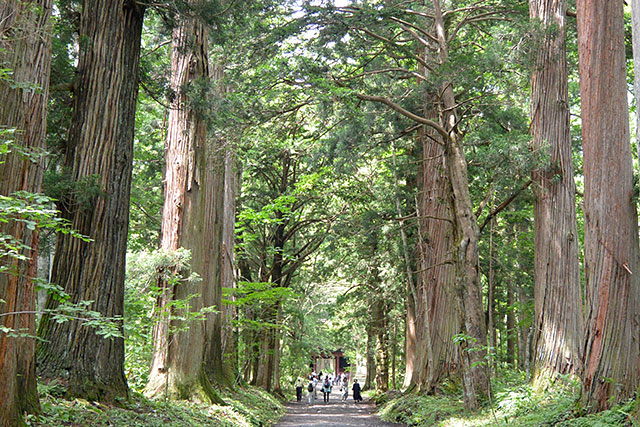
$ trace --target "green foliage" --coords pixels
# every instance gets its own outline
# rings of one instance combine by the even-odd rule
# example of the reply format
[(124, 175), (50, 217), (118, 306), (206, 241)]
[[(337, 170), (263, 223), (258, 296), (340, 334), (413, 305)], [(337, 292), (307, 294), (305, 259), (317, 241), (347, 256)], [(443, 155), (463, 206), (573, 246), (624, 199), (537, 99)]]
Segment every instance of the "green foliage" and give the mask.
[(462, 415), (465, 412), (463, 403), (458, 399), (452, 398), (452, 396), (428, 396), (413, 393), (393, 400), (382, 407), (379, 412), (383, 420), (392, 422), (405, 423), (409, 425), (421, 426), (440, 425), (439, 421)]
[(262, 390), (250, 387), (238, 388), (234, 391), (220, 390), (221, 395), (228, 404), (225, 406), (200, 404), (186, 401), (159, 401), (149, 400), (140, 394), (133, 392), (129, 401), (124, 402), (118, 407), (105, 405), (80, 399), (66, 400), (59, 397), (58, 385), (38, 385), (42, 400), (43, 415), (28, 415), (26, 419), (27, 425), (63, 426), (68, 425), (155, 427), (168, 425), (190, 427), (195, 426), (246, 427), (272, 425), (284, 412), (284, 408), (275, 398)]
[(617, 406), (613, 409), (592, 415), (580, 416), (576, 408), (580, 391), (580, 385), (567, 379), (561, 379), (543, 391), (535, 393), (523, 374), (517, 371), (501, 369), (491, 383), (495, 392), (494, 403), (494, 411), (487, 407), (477, 413), (470, 413), (464, 409), (461, 393), (428, 396), (423, 394), (412, 393), (393, 399), (382, 407), (379, 412), (384, 420), (405, 423), (411, 426), (513, 426), (531, 427), (556, 426), (581, 426), (579, 427), (633, 425), (633, 410), (637, 402), (631, 401)]
[(107, 196), (102, 189), (99, 175), (91, 175), (77, 179), (73, 178), (69, 169), (63, 169), (60, 171), (49, 170), (45, 175), (43, 185), (46, 194), (55, 199), (66, 212), (74, 212), (78, 210), (87, 210), (94, 206), (96, 199), (101, 196)]
[(254, 306), (258, 307), (264, 305), (268, 305), (278, 301), (283, 301), (296, 295), (292, 290), (284, 287), (276, 287), (273, 283), (265, 282), (249, 282), (239, 281), (236, 288), (224, 288), (223, 293), (226, 298), (222, 303), (238, 306)]
[[(165, 293), (173, 294), (173, 287), (201, 279), (194, 273), (190, 272), (190, 251), (182, 248), (176, 251), (161, 251), (129, 253), (127, 257), (127, 267), (125, 287), (125, 303), (124, 326), (126, 351), (125, 356), (125, 371), (130, 387), (136, 390), (142, 390), (147, 382), (153, 350), (152, 329), (157, 322), (168, 322), (170, 334), (185, 330), (194, 322), (203, 320), (207, 313), (217, 312), (217, 307), (204, 307), (198, 310), (192, 310), (192, 299), (196, 298), (198, 294), (191, 294), (182, 299), (169, 298), (163, 307), (158, 307), (157, 301), (164, 298)], [(164, 287), (161, 283), (167, 283), (169, 287)]]
[(162, 185), (164, 162), (164, 143), (166, 128), (164, 108), (159, 108), (158, 104), (150, 98), (146, 91), (142, 91), (139, 96), (136, 114), (136, 140), (134, 146), (130, 215), (130, 223), (128, 243), (129, 251), (153, 251), (159, 244), (163, 201)]
[[(53, 208), (55, 200), (43, 194), (19, 191), (8, 195), (0, 195), (0, 224), (9, 224), (15, 226), (21, 223), (27, 231), (43, 230), (53, 233), (69, 234), (88, 243), (91, 239), (73, 230), (68, 220), (60, 218), (60, 212)], [(37, 278), (33, 278), (38, 290), (44, 290), (58, 302), (54, 309), (40, 309), (37, 314), (50, 314), (50, 321), (61, 323), (74, 320), (94, 329), (97, 334), (107, 338), (121, 337), (121, 317), (105, 317), (99, 312), (89, 309), (93, 301), (71, 302), (71, 297), (59, 286)], [(28, 261), (33, 249), (11, 234), (0, 233), (0, 259), (4, 260), (0, 268), (0, 274), (20, 275), (25, 273), (23, 262)], [(17, 132), (12, 129), (0, 130), (0, 164), (4, 163), (6, 156), (12, 153), (29, 161), (38, 161), (45, 153), (25, 150), (13, 140)], [(28, 333), (1, 325), (0, 332), (11, 337), (25, 337), (34, 338)], [(26, 314), (24, 313), (1, 313), (0, 317), (12, 314)]]

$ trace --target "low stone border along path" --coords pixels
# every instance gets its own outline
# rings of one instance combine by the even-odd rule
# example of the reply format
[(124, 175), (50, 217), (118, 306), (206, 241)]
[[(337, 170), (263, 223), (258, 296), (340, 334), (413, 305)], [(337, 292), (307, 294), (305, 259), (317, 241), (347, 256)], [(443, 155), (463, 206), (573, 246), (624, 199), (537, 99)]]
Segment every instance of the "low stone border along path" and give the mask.
[(301, 402), (294, 401), (286, 404), (287, 414), (277, 423), (275, 427), (328, 426), (340, 426), (349, 427), (353, 426), (364, 427), (377, 427), (390, 426), (399, 427), (404, 425), (381, 421), (376, 414), (375, 404), (366, 399), (362, 402), (356, 404), (350, 394), (346, 402), (341, 402), (339, 388), (334, 387), (334, 391), (331, 395), (328, 403), (323, 402), (322, 392), (318, 392), (317, 399), (309, 406), (305, 392)]

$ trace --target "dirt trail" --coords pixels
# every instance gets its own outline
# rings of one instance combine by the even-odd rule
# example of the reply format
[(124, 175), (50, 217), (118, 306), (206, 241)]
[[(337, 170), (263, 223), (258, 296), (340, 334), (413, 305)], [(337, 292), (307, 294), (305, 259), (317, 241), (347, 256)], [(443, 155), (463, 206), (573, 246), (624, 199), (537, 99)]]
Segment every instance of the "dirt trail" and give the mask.
[(311, 406), (307, 404), (306, 393), (301, 402), (292, 402), (287, 405), (287, 413), (276, 425), (276, 427), (327, 426), (341, 426), (348, 427), (355, 426), (364, 427), (403, 426), (399, 424), (390, 423), (381, 421), (375, 414), (375, 405), (367, 400), (363, 402), (356, 404), (350, 396), (346, 402), (341, 402), (339, 388), (335, 388), (328, 403), (323, 403), (322, 393), (318, 393), (318, 397)]

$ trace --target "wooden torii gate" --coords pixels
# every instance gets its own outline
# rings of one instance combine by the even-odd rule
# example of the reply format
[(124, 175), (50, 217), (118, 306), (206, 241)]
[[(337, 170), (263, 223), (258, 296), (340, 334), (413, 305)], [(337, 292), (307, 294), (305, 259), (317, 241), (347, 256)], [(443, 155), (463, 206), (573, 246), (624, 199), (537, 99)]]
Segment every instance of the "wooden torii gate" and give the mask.
[(326, 363), (322, 363), (329, 359), (333, 359), (331, 362), (331, 367), (335, 374), (339, 374), (344, 373), (346, 368), (350, 366), (348, 359), (344, 355), (341, 349), (340, 349), (327, 354), (317, 354), (313, 356), (313, 362), (310, 367), (312, 368), (314, 372), (318, 372), (324, 369), (328, 368)]

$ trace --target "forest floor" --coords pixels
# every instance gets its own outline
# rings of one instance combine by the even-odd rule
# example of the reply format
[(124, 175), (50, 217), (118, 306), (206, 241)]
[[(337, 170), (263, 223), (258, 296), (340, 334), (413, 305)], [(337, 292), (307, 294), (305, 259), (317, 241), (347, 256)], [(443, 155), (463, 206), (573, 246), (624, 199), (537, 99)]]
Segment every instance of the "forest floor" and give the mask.
[(63, 390), (54, 390), (52, 386), (39, 384), (42, 413), (38, 415), (28, 415), (25, 424), (32, 426), (60, 427), (64, 426), (81, 427), (99, 427), (103, 426), (130, 427), (162, 427), (166, 426), (185, 427), (251, 427), (273, 425), (284, 413), (284, 407), (278, 399), (261, 389), (249, 386), (237, 387), (232, 390), (221, 389), (217, 391), (227, 404), (223, 406), (179, 400), (149, 400), (142, 395), (132, 391), (129, 400), (117, 406), (91, 402), (81, 399), (67, 399), (59, 395)]
[(501, 367), (492, 380), (493, 395), (491, 400), (484, 403), (482, 409), (472, 412), (465, 410), (460, 382), (445, 381), (433, 396), (422, 393), (398, 393), (372, 396), (378, 404), (378, 412), (382, 419), (391, 422), (403, 422), (410, 426), (431, 427), (551, 427), (618, 427), (623, 426), (640, 427), (640, 398), (628, 401), (602, 412), (591, 414), (579, 405), (581, 385), (570, 378), (558, 377), (554, 382), (541, 389), (535, 389), (528, 380), (523, 372)]
[(377, 427), (390, 426), (402, 426), (405, 424), (398, 424), (382, 421), (376, 414), (376, 407), (372, 400), (365, 399), (363, 402), (355, 404), (351, 395), (346, 402), (341, 402), (340, 391), (334, 391), (331, 395), (328, 403), (323, 403), (322, 393), (318, 392), (318, 397), (311, 406), (307, 404), (306, 392), (301, 402), (291, 402), (286, 405), (287, 413), (274, 427), (331, 426), (342, 426), (346, 427), (357, 426)]

